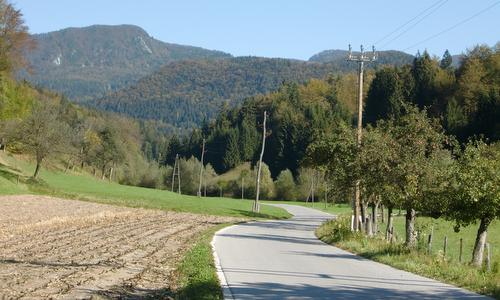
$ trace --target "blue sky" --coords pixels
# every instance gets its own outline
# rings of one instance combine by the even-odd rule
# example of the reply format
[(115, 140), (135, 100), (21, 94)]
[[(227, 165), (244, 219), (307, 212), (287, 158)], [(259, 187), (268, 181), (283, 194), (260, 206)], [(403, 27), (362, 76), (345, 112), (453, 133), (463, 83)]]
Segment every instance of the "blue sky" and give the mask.
[(375, 46), (380, 49), (398, 49), (413, 54), (418, 50), (427, 49), (431, 54), (440, 55), (448, 48), (452, 54), (461, 53), (467, 48), (479, 43), (493, 45), (500, 40), (500, 3), (468, 22), (438, 37), (412, 48), (408, 48), (500, 1), (496, 0), (421, 0), (417, 1), (375, 0), (342, 1), (328, 0), (295, 1), (291, 0), (255, 0), (249, 1), (227, 0), (181, 0), (177, 1), (161, 0), (80, 0), (12, 0), (13, 4), (23, 12), (26, 22), (33, 34), (57, 30), (68, 27), (79, 27), (97, 24), (133, 24), (142, 27), (152, 36), (163, 41), (220, 50), (236, 55), (249, 55), (306, 59), (317, 52), (327, 49), (345, 49), (350, 42), (356, 50), (360, 44), (371, 45), (420, 13), (427, 8), (432, 7), (409, 25), (422, 20), (399, 37), (409, 26), (403, 28)]

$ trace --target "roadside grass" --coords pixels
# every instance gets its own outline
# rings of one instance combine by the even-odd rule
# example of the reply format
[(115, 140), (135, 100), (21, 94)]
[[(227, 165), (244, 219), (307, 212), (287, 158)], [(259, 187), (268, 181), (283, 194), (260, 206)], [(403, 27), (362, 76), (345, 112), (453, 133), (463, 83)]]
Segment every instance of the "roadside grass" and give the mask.
[[(434, 233), (435, 237), (432, 255), (427, 254), (426, 246), (427, 238), (425, 234), (420, 235), (417, 249), (409, 249), (404, 246), (402, 238), (404, 231), (404, 217), (395, 217), (395, 230), (398, 236), (396, 241), (391, 244), (383, 239), (383, 234), (379, 234), (373, 238), (369, 238), (360, 234), (354, 234), (350, 232), (350, 218), (345, 217), (337, 220), (333, 220), (325, 223), (316, 231), (316, 235), (323, 241), (362, 256), (394, 267), (461, 287), (500, 299), (500, 276), (498, 252), (492, 258), (492, 270), (488, 272), (483, 268), (475, 268), (469, 264), (472, 250), (471, 242), (474, 243), (476, 226), (470, 226), (458, 233), (453, 232), (453, 223), (441, 219), (435, 220), (423, 217), (416, 218), (423, 233), (424, 224), (434, 224)], [(489, 231), (489, 241), (495, 249), (500, 235), (500, 223), (495, 221)], [(464, 256), (463, 264), (458, 261), (458, 241), (461, 235), (464, 240)], [(443, 252), (443, 236), (448, 235), (448, 247), (446, 257)], [(381, 231), (386, 228), (382, 226)]]
[(276, 204), (284, 204), (297, 205), (315, 209), (319, 210), (336, 215), (340, 215), (344, 214), (351, 213), (351, 207), (349, 204), (341, 203), (337, 203), (333, 204), (329, 203), (325, 206), (325, 202), (316, 202), (314, 203), (310, 202), (306, 203), (305, 201), (278, 201), (273, 200), (269, 201), (263, 201), (263, 203)]
[(211, 241), (215, 232), (223, 228), (233, 224), (222, 224), (210, 228), (203, 233), (199, 237), (192, 248), (186, 254), (176, 271), (177, 284), (178, 286), (175, 295), (175, 299), (201, 299), (206, 300), (219, 299), (223, 299), (223, 295), (217, 275), (212, 252)]
[[(282, 209), (269, 206), (262, 206), (260, 214), (251, 212), (252, 202), (248, 200), (243, 200), (213, 197), (199, 198), (195, 196), (181, 195), (169, 191), (121, 185), (116, 183), (100, 180), (87, 174), (67, 173), (55, 170), (42, 169), (40, 173), (40, 181), (34, 183), (29, 177), (34, 167), (29, 162), (1, 154), (4, 161), (10, 166), (1, 165), (0, 182), (1, 186), (0, 195), (28, 193), (49, 195), (115, 205), (195, 213), (226, 216), (257, 218), (281, 219), (290, 217), (289, 213)], [(18, 184), (6, 176), (12, 174), (18, 170), (24, 175)]]

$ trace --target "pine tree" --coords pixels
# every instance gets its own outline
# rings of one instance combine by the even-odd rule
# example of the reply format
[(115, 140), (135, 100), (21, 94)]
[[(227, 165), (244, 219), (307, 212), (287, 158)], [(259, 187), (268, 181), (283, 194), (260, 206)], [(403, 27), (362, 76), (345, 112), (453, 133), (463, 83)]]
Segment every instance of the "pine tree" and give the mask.
[(440, 67), (445, 70), (447, 70), (451, 67), (452, 63), (452, 57), (448, 50), (448, 48), (444, 53), (442, 58), (440, 62)]

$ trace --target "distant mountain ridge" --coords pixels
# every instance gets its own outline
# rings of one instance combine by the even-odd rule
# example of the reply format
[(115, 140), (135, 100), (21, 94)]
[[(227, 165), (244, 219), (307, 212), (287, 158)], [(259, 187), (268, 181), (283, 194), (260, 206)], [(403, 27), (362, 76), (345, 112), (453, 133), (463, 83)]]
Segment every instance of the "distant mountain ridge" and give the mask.
[[(413, 61), (414, 56), (407, 53), (401, 51), (391, 50), (377, 52), (377, 57), (376, 61), (371, 64), (375, 65), (373, 66), (390, 64), (393, 65), (401, 65), (409, 63)], [(326, 50), (318, 53), (310, 57), (308, 61), (317, 62), (332, 62), (337, 64), (341, 68), (347, 68), (349, 64), (353, 64), (346, 61), (348, 54), (348, 50), (340, 50), (336, 49), (334, 50)], [(366, 54), (371, 56), (371, 50)], [(353, 52), (353, 54), (360, 54), (357, 52)]]
[(37, 48), (26, 55), (34, 71), (32, 75), (25, 73), (20, 75), (40, 86), (60, 91), (75, 101), (82, 101), (92, 99), (111, 91), (124, 87), (153, 72), (163, 65), (173, 61), (195, 59), (229, 58), (231, 55), (220, 51), (208, 50), (202, 48), (168, 43), (157, 40), (150, 36), (142, 28), (132, 25), (94, 25), (89, 27), (79, 28), (70, 28), (42, 34), (32, 35), (37, 43)]

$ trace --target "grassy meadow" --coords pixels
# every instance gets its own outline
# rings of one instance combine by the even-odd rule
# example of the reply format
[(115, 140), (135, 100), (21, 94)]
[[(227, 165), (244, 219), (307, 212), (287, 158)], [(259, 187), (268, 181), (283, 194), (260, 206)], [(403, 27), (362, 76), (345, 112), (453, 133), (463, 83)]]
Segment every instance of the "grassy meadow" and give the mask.
[[(343, 216), (339, 220), (326, 222), (315, 233), (321, 240), (364, 257), (414, 273), (465, 288), (500, 299), (500, 251), (500, 221), (493, 222), (488, 232), (488, 241), (491, 245), (492, 253), (491, 271), (481, 268), (472, 267), (469, 263), (472, 256), (472, 250), (478, 225), (472, 225), (462, 229), (458, 234), (454, 232), (452, 222), (441, 219), (434, 219), (426, 217), (417, 217), (417, 225), (420, 235), (417, 248), (412, 250), (405, 248), (404, 243), (405, 221), (404, 216), (396, 216), (394, 220), (394, 228), (396, 235), (396, 241), (392, 244), (384, 240), (383, 233), (386, 225), (381, 223), (380, 232), (376, 237), (369, 238), (361, 234), (351, 234), (350, 229), (350, 216)], [(427, 235), (434, 228), (432, 254), (427, 254)], [(459, 239), (463, 238), (463, 262), (459, 261)], [(448, 246), (445, 256), (443, 250), (444, 236), (448, 236)]]
[[(271, 218), (275, 219), (286, 218), (290, 216), (285, 210), (265, 205), (261, 207), (261, 212), (257, 214), (251, 212), (252, 201), (248, 200), (243, 200), (213, 197), (199, 198), (195, 196), (181, 195), (168, 191), (121, 185), (116, 183), (97, 179), (87, 174), (71, 173), (65, 173), (56, 169), (50, 170), (42, 169), (40, 176), (41, 181), (37, 183), (31, 182), (30, 177), (34, 168), (32, 164), (25, 160), (21, 160), (2, 153), (0, 164), (0, 195), (28, 193), (45, 194), (73, 199), (77, 199), (107, 204), (185, 212), (241, 217), (260, 218)], [(21, 174), (19, 183), (17, 183), (17, 174)]]

